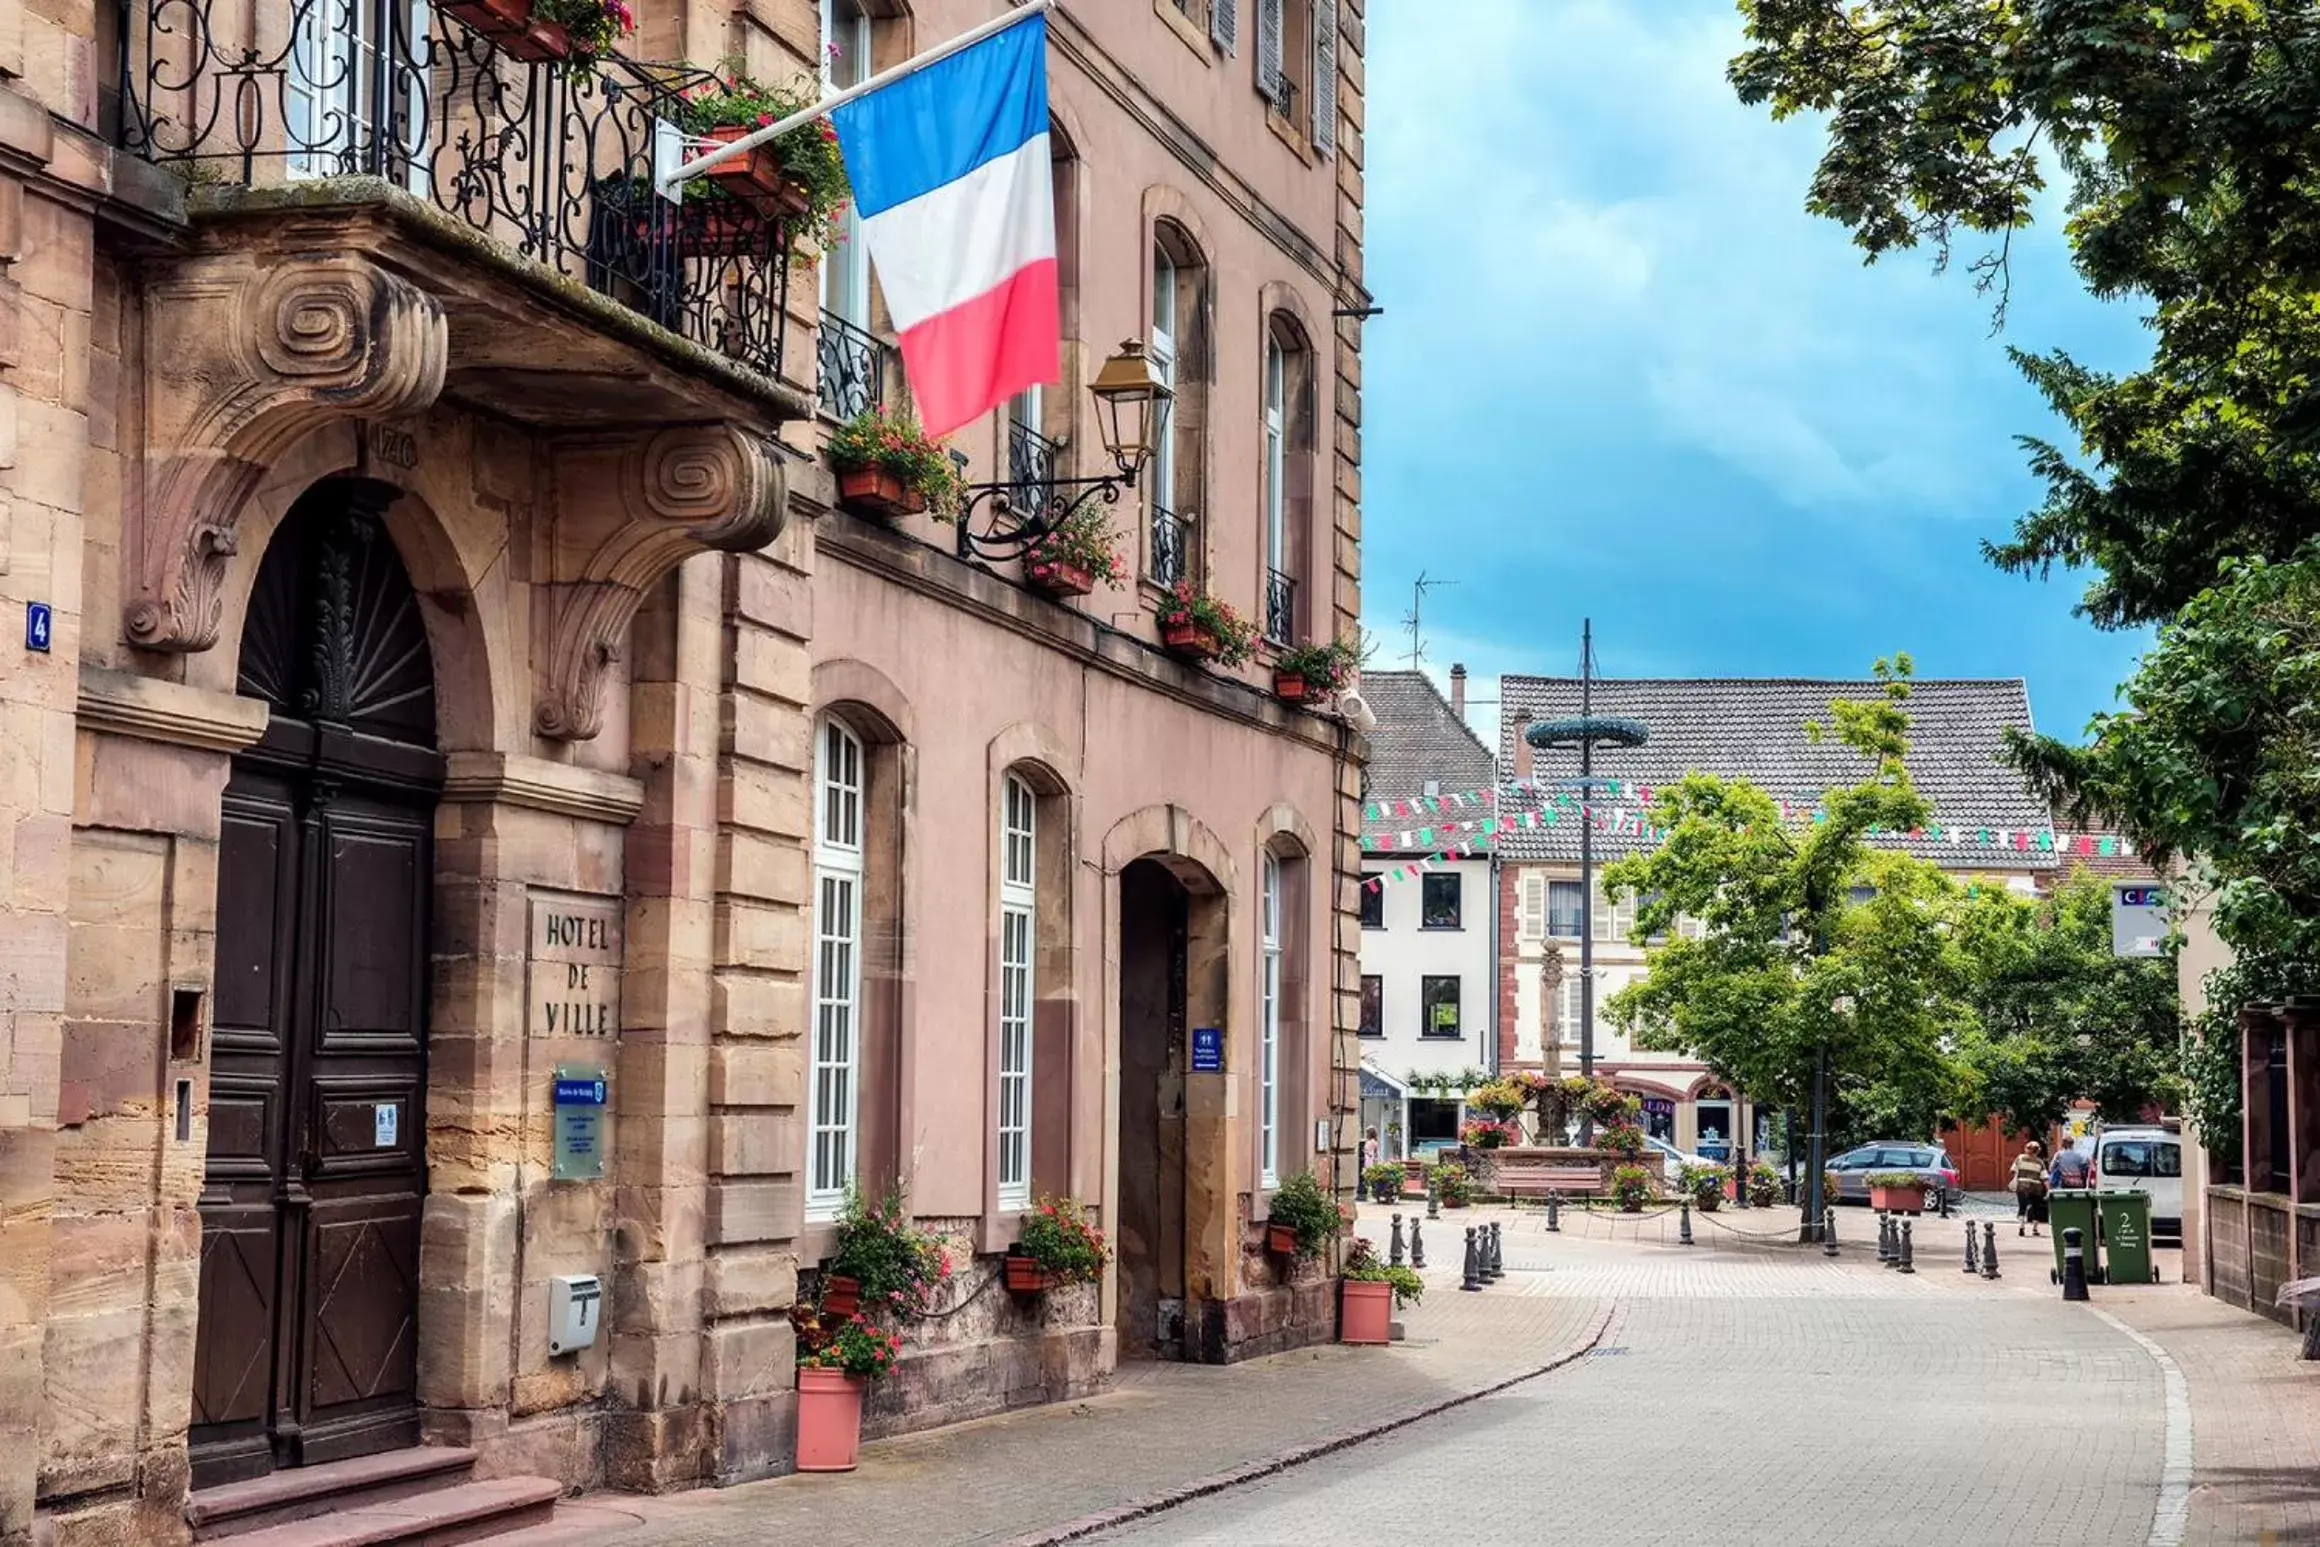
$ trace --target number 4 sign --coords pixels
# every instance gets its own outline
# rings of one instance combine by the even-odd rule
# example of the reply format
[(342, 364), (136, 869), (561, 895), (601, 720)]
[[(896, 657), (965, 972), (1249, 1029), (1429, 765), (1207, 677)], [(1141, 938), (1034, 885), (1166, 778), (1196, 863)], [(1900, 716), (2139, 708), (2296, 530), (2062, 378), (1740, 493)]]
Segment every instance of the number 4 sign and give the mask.
[(28, 651), (47, 653), (51, 650), (53, 623), (51, 603), (33, 601), (27, 603), (25, 642)]

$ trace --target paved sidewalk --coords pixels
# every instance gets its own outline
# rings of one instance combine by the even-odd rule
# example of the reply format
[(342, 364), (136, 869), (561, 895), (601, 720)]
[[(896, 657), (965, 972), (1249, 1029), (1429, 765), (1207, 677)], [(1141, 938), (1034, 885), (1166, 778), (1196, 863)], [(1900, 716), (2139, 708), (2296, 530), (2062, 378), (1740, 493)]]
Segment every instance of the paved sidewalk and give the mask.
[[(1447, 1217), (1426, 1233), (1429, 1290), (1423, 1304), (1402, 1314), (1408, 1339), (1388, 1349), (1353, 1349), (1331, 1344), (1224, 1368), (1149, 1363), (1124, 1365), (1106, 1393), (1082, 1402), (1035, 1409), (866, 1446), (860, 1469), (841, 1476), (800, 1476), (654, 1499), (600, 1494), (560, 1507), (558, 1523), (502, 1539), (509, 1547), (758, 1544), (794, 1540), (992, 1544), (1042, 1540), (1136, 1501), (1163, 1497), (1467, 1397), (1581, 1352), (1605, 1323), (1608, 1301), (1585, 1292), (1549, 1297), (1523, 1292), (1531, 1272), (1517, 1271), (1481, 1294), (1458, 1291), (1462, 1225), (1499, 1216), (1477, 1210)], [(1384, 1248), (1388, 1220), (1365, 1206), (1358, 1229)], [(1518, 1252), (1509, 1232), (1509, 1268)]]

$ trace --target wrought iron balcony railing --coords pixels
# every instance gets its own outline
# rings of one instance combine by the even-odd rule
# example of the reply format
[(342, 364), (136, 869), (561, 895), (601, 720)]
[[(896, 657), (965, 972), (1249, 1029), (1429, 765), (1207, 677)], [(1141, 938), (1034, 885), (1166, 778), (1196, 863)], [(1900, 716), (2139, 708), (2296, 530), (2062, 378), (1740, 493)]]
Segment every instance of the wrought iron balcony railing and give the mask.
[(1025, 423), (1009, 419), (1007, 500), (1015, 511), (1028, 516), (1048, 512), (1057, 494), (1055, 481), (1060, 472), (1061, 447)]
[(883, 407), (885, 384), (893, 353), (892, 347), (859, 325), (824, 310), (817, 339), (819, 403), (824, 411), (841, 420), (850, 419), (867, 409)]
[(1267, 569), (1263, 630), (1268, 641), (1284, 644), (1293, 642), (1296, 636), (1296, 580), (1278, 569)]
[(1167, 509), (1154, 505), (1150, 511), (1150, 578), (1159, 585), (1172, 586), (1187, 576), (1188, 530), (1186, 521)]
[(257, 185), (359, 175), (383, 178), (507, 247), (699, 344), (772, 377), (780, 374), (791, 239), (786, 223), (695, 185), (681, 206), (656, 198), (650, 185), (656, 119), (674, 118), (683, 93), (714, 80), (708, 71), (608, 56), (586, 73), (564, 74), (557, 63), (521, 60), (459, 19), (439, 0), (290, 0), (286, 7), (229, 0), (119, 0), (121, 141), (131, 153), (184, 169), (189, 182)]

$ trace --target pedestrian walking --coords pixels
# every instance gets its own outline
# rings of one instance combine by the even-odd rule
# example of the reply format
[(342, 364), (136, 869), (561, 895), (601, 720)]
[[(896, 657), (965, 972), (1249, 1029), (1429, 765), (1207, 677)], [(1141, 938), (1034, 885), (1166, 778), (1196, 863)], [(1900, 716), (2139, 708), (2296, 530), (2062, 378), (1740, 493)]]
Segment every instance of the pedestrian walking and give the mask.
[(2092, 1185), (2092, 1161), (2087, 1153), (2067, 1143), (2058, 1149), (2049, 1168), (2048, 1177), (2050, 1188), (2082, 1189)]
[(2017, 1197), (2018, 1236), (2038, 1234), (2040, 1226), (2047, 1222), (2047, 1172), (2041, 1144), (2034, 1139), (2027, 1141), (2013, 1164), (2010, 1187)]
[(1365, 1170), (1380, 1163), (1381, 1155), (1380, 1142), (1378, 1130), (1375, 1126), (1370, 1126), (1366, 1131), (1362, 1146), (1362, 1166)]

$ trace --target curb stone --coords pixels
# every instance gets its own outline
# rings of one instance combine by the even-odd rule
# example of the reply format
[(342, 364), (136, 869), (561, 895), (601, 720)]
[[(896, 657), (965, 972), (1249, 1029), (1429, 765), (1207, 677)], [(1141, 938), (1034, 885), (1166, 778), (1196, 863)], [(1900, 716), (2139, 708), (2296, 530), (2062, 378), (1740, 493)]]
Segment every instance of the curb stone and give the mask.
[(1127, 1503), (1007, 1540), (1001, 1547), (1059, 1547), (1279, 1473), (1549, 1374), (1582, 1358), (1601, 1342), (1616, 1321), (1623, 1319), (1621, 1306), (1606, 1304), (1575, 1342), (1545, 1362), (1491, 1383), (1409, 1408), (1388, 1418), (1305, 1444), (1246, 1465), (1209, 1475)]

